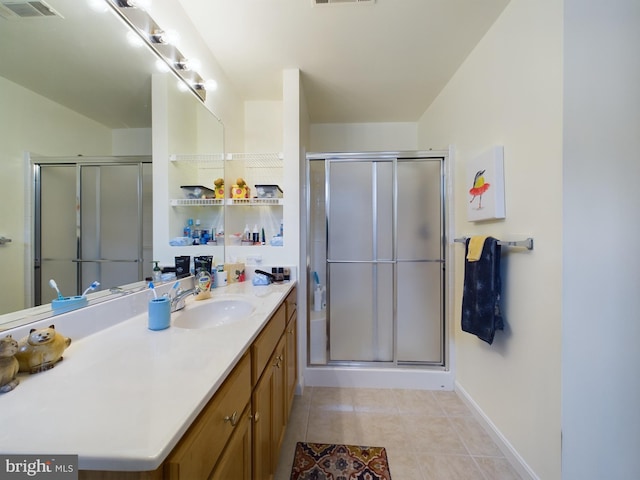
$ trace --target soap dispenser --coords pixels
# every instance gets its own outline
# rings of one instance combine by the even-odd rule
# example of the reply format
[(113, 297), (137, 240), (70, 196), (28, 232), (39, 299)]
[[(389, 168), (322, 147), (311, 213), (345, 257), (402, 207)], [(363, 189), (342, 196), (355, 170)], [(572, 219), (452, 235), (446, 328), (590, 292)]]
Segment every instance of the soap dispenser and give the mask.
[(154, 265), (153, 270), (153, 279), (154, 283), (158, 284), (161, 282), (162, 278), (162, 272), (159, 266), (158, 265), (159, 261), (153, 261)]
[(201, 268), (196, 275), (196, 293), (195, 300), (202, 300), (206, 299), (211, 298), (212, 277), (210, 273), (205, 269)]

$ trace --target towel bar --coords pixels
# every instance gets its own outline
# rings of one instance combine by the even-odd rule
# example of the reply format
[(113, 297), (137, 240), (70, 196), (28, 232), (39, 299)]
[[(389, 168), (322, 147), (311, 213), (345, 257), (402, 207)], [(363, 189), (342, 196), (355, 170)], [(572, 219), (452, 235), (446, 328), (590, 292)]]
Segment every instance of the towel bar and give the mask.
[[(524, 240), (512, 241), (508, 241), (498, 240), (498, 244), (502, 246), (517, 247), (523, 247), (529, 250), (533, 250), (533, 238), (530, 237)], [(465, 243), (469, 237), (465, 237), (455, 238), (453, 242), (460, 243)]]

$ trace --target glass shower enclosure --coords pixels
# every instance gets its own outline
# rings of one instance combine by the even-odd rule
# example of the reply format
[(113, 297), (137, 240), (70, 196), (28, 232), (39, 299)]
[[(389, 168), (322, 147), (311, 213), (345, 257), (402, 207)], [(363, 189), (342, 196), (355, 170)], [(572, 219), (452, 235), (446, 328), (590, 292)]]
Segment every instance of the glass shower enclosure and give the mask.
[(444, 158), (416, 152), (314, 155), (308, 156), (309, 282), (309, 365), (444, 365), (445, 230), (444, 219)]
[(100, 282), (99, 291), (136, 282), (152, 274), (152, 166), (150, 157), (48, 158), (34, 159), (34, 204), (35, 208), (34, 247), (34, 305), (50, 303), (57, 293), (49, 286), (49, 280), (54, 278), (64, 296), (79, 295), (94, 281)]

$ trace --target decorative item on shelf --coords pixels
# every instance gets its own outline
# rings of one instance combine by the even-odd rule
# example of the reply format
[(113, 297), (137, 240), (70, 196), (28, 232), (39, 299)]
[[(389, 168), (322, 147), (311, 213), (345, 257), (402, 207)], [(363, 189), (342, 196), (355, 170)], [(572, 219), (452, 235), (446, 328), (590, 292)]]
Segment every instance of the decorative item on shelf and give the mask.
[(179, 187), (184, 191), (186, 199), (211, 199), (216, 198), (216, 192), (206, 187), (199, 185), (187, 185)]
[(250, 189), (243, 178), (240, 177), (236, 179), (236, 183), (232, 187), (231, 198), (235, 199), (239, 199), (250, 198)]
[(19, 363), (20, 372), (37, 373), (53, 368), (57, 363), (63, 359), (62, 355), (64, 351), (71, 343), (71, 339), (64, 336), (57, 332), (54, 325), (50, 325), (49, 327), (40, 329), (31, 329), (29, 334), (19, 341), (19, 348), (16, 357)]
[(19, 371), (19, 364), (15, 356), (19, 348), (18, 342), (9, 335), (8, 335), (1, 339), (0, 340), (0, 393), (6, 393), (14, 389), (19, 383), (19, 379), (16, 378)]
[(214, 181), (215, 189), (215, 198), (218, 199), (225, 199), (224, 195), (225, 191), (224, 186), (224, 179), (222, 178), (218, 178)]

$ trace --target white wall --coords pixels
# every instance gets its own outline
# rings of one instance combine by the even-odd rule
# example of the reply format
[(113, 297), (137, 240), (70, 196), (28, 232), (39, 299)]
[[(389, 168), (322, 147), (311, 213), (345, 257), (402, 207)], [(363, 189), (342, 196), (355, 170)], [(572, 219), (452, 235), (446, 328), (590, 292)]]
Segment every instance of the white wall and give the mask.
[(283, 149), (283, 101), (247, 101), (244, 108), (245, 112), (244, 134), (245, 140), (243, 152), (248, 153), (272, 153), (277, 152), (282, 153)]
[(225, 124), (225, 151), (230, 152), (237, 152), (242, 150), (244, 142), (244, 118), (243, 101), (239, 96), (203, 40), (195, 29), (192, 22), (179, 3), (173, 0), (154, 0), (149, 9), (149, 13), (159, 26), (166, 30), (174, 30), (180, 33), (180, 51), (188, 58), (198, 58), (202, 64), (201, 74), (205, 80), (214, 79), (218, 84), (218, 90), (211, 92), (207, 92), (206, 106)]
[(640, 167), (640, 3), (636, 0), (565, 0), (564, 35), (564, 156), (563, 189), (564, 194), (562, 382), (563, 480), (640, 479), (640, 295), (640, 258), (637, 253), (637, 242), (640, 237), (639, 189)]
[[(457, 389), (470, 398), (488, 423), (500, 434), (525, 474), (547, 480), (560, 479), (561, 323), (562, 267), (562, 2), (555, 0), (513, 0), (419, 121), (419, 149), (452, 144), (455, 152), (454, 176), (455, 236), (489, 234), (503, 239), (534, 237), (535, 249), (531, 252), (510, 250), (503, 255), (503, 310), (507, 325), (504, 332), (498, 332), (492, 346), (460, 330), (461, 289), (464, 276), (464, 247), (455, 248), (455, 310), (451, 319), (455, 324), (455, 340)], [(466, 221), (468, 185), (465, 180), (465, 163), (494, 145), (503, 145), (505, 155), (506, 219), (475, 224)]]
[(32, 240), (27, 229), (32, 221), (32, 213), (28, 205), (30, 201), (29, 183), (27, 177), (29, 169), (24, 157), (25, 152), (49, 156), (108, 155), (112, 153), (112, 133), (110, 129), (5, 79), (0, 76), (0, 161), (2, 165), (2, 174), (0, 178), (0, 236), (11, 238), (12, 242), (0, 247), (0, 263), (5, 274), (0, 275), (0, 314), (28, 307), (29, 299), (25, 298), (25, 271), (30, 267), (25, 264), (25, 255), (32, 247)]
[(341, 124), (311, 124), (310, 129), (310, 152), (347, 152), (416, 150), (417, 144), (417, 124), (409, 122), (397, 122), (395, 123), (363, 123)]
[(131, 128), (129, 129), (113, 129), (112, 134), (113, 141), (112, 148), (112, 155), (117, 156), (136, 156), (141, 155), (150, 156), (152, 153), (152, 128)]

